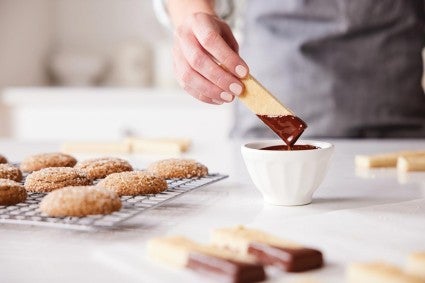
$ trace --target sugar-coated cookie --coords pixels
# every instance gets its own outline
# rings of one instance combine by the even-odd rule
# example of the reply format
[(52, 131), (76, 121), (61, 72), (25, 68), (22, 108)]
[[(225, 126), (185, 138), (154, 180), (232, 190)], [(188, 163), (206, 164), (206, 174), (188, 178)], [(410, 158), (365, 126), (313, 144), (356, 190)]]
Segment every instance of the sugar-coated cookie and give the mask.
[(22, 173), (20, 169), (10, 164), (0, 164), (0, 179), (9, 179), (18, 182), (22, 181)]
[(154, 162), (146, 169), (156, 175), (166, 179), (175, 178), (187, 178), (200, 177), (204, 176), (208, 174), (208, 168), (204, 165), (194, 160), (190, 159), (183, 159), (171, 158)]
[(98, 186), (115, 191), (119, 196), (128, 195), (135, 195), (154, 194), (162, 192), (168, 188), (167, 182), (163, 179), (149, 172), (143, 171), (132, 171), (128, 172), (114, 173), (108, 176), (104, 179), (98, 183)]
[(55, 190), (44, 197), (40, 204), (40, 210), (47, 215), (55, 217), (74, 216), (79, 217), (98, 214), (109, 214), (120, 209), (122, 205), (120, 199), (117, 194), (112, 191), (103, 189), (103, 188), (92, 186), (73, 186)]
[(98, 158), (86, 160), (78, 163), (74, 168), (80, 169), (86, 172), (87, 176), (92, 179), (97, 179), (104, 178), (109, 175), (113, 173), (117, 173), (121, 172), (132, 171), (133, 169), (131, 165), (125, 160), (118, 158), (105, 157), (103, 158)]
[(4, 156), (0, 154), (0, 164), (7, 163), (8, 163), (8, 159), (7, 161), (6, 157), (4, 157)]
[(6, 179), (0, 179), (0, 205), (13, 205), (25, 201), (27, 197), (27, 193), (23, 185), (19, 183), (12, 180)]
[(72, 167), (78, 162), (75, 158), (69, 155), (61, 153), (46, 153), (40, 154), (30, 156), (26, 158), (21, 162), (20, 167), (23, 172), (31, 172), (40, 170), (44, 168), (57, 167)]
[(92, 184), (92, 180), (88, 178), (85, 172), (81, 170), (73, 168), (67, 167), (53, 167), (39, 170), (32, 173), (27, 177), (25, 183), (25, 187), (27, 191), (38, 192), (49, 192), (61, 188), (69, 186), (83, 186)]

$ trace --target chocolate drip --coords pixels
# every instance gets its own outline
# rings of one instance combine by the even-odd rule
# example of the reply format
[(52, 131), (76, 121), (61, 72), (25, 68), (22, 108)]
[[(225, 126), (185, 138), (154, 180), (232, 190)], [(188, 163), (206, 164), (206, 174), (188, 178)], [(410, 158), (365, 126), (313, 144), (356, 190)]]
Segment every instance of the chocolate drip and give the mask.
[(291, 115), (281, 116), (257, 115), (260, 119), (278, 135), (289, 147), (293, 146), (298, 139), (306, 128), (307, 128), (307, 124), (299, 118)]
[(248, 248), (248, 253), (255, 256), (259, 262), (268, 265), (274, 265), (283, 269), (289, 272), (300, 272), (309, 270), (319, 268), (323, 266), (323, 257), (321, 252), (317, 250), (313, 249), (305, 248), (288, 248), (276, 247), (271, 245), (260, 243), (251, 243)]
[(212, 277), (219, 282), (238, 283), (246, 283), (262, 281), (266, 279), (264, 268), (261, 264), (253, 263), (248, 263), (226, 259), (202, 253), (190, 253), (188, 259), (187, 268), (191, 269), (195, 271)]
[(276, 150), (280, 151), (303, 150), (309, 150), (318, 149), (318, 147), (311, 145), (305, 144), (307, 145), (294, 145), (290, 147), (291, 146), (283, 145), (278, 145), (261, 148), (261, 150)]

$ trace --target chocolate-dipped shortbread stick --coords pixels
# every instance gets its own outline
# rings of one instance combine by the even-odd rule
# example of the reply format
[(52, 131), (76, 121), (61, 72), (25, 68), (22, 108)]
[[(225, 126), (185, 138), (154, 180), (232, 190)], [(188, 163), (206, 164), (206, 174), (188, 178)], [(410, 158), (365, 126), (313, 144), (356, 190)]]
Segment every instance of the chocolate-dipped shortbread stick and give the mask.
[(248, 77), (242, 80), (245, 87), (244, 91), (238, 98), (269, 127), (289, 146), (293, 145), (307, 127), (306, 123), (299, 118), (290, 110), (282, 104), (253, 77), (249, 75)]
[(261, 264), (256, 263), (255, 259), (249, 256), (238, 256), (228, 251), (210, 246), (201, 245), (186, 238), (185, 237), (172, 237), (156, 238), (149, 241), (148, 246), (148, 250), (149, 256), (158, 261), (177, 267), (190, 269), (199, 273), (205, 274), (218, 282), (241, 283), (246, 283), (263, 281), (266, 278), (264, 269)]
[(289, 272), (300, 272), (323, 267), (323, 257), (320, 251), (313, 249), (304, 247), (296, 243), (284, 240), (259, 230), (250, 229), (240, 226), (233, 228), (224, 228), (213, 231), (212, 238), (212, 244), (220, 248), (225, 248), (238, 253), (238, 254), (255, 256), (258, 261), (264, 264), (277, 266)]

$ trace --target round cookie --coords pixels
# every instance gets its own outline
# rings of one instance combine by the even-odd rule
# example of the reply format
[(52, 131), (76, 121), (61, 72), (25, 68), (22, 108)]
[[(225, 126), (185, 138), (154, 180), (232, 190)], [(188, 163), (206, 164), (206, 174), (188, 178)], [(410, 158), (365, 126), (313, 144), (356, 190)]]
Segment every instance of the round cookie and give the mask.
[(80, 169), (86, 172), (87, 176), (92, 179), (97, 179), (104, 178), (109, 175), (113, 173), (117, 173), (121, 172), (132, 171), (133, 169), (131, 165), (125, 160), (118, 158), (113, 158), (105, 157), (103, 158), (99, 158), (86, 160), (77, 164), (74, 168)]
[(27, 191), (36, 192), (50, 192), (57, 189), (69, 186), (79, 186), (92, 185), (92, 180), (88, 178), (85, 172), (78, 169), (67, 167), (53, 167), (39, 170), (32, 173), (27, 177), (25, 183), (25, 187)]
[(23, 185), (19, 183), (12, 180), (6, 179), (0, 179), (0, 205), (14, 205), (18, 203), (23, 202), (25, 201), (27, 197), (27, 193)]
[(120, 199), (117, 194), (112, 191), (97, 187), (91, 186), (70, 186), (52, 192), (43, 198), (40, 204), (40, 210), (46, 214), (54, 217), (73, 216), (80, 217), (89, 215), (104, 214), (109, 214), (120, 209), (122, 205)]
[(20, 165), (21, 170), (24, 172), (30, 172), (37, 171), (44, 168), (57, 167), (72, 167), (78, 162), (75, 158), (69, 155), (61, 153), (46, 153), (40, 154), (30, 156), (24, 159)]
[(0, 164), (8, 163), (8, 159), (7, 161), (6, 157), (4, 157), (4, 156), (0, 154)]
[(180, 159), (172, 158), (155, 162), (148, 166), (147, 170), (155, 174), (156, 175), (166, 179), (177, 178), (185, 178), (202, 177), (208, 174), (208, 168), (202, 164), (194, 160), (190, 159)]
[(97, 186), (102, 187), (106, 189), (112, 190), (120, 196), (129, 195), (134, 195), (155, 194), (164, 191), (168, 188), (167, 182), (163, 179), (151, 173), (144, 171), (133, 171), (129, 172), (114, 173), (108, 176), (97, 184)]
[(12, 180), (18, 182), (22, 181), (22, 173), (20, 169), (10, 164), (0, 164), (0, 179), (7, 179)]

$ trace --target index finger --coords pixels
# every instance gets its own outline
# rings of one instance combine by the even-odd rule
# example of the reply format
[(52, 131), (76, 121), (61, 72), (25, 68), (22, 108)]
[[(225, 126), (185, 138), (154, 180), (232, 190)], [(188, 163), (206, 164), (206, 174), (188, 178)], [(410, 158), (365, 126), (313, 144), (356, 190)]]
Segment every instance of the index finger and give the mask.
[(230, 72), (240, 78), (244, 78), (248, 73), (248, 66), (240, 57), (229, 45), (224, 39), (217, 31), (210, 21), (207, 21), (204, 17), (200, 17), (201, 24), (197, 24), (193, 26), (193, 32), (198, 41), (204, 49), (210, 53), (214, 58)]

